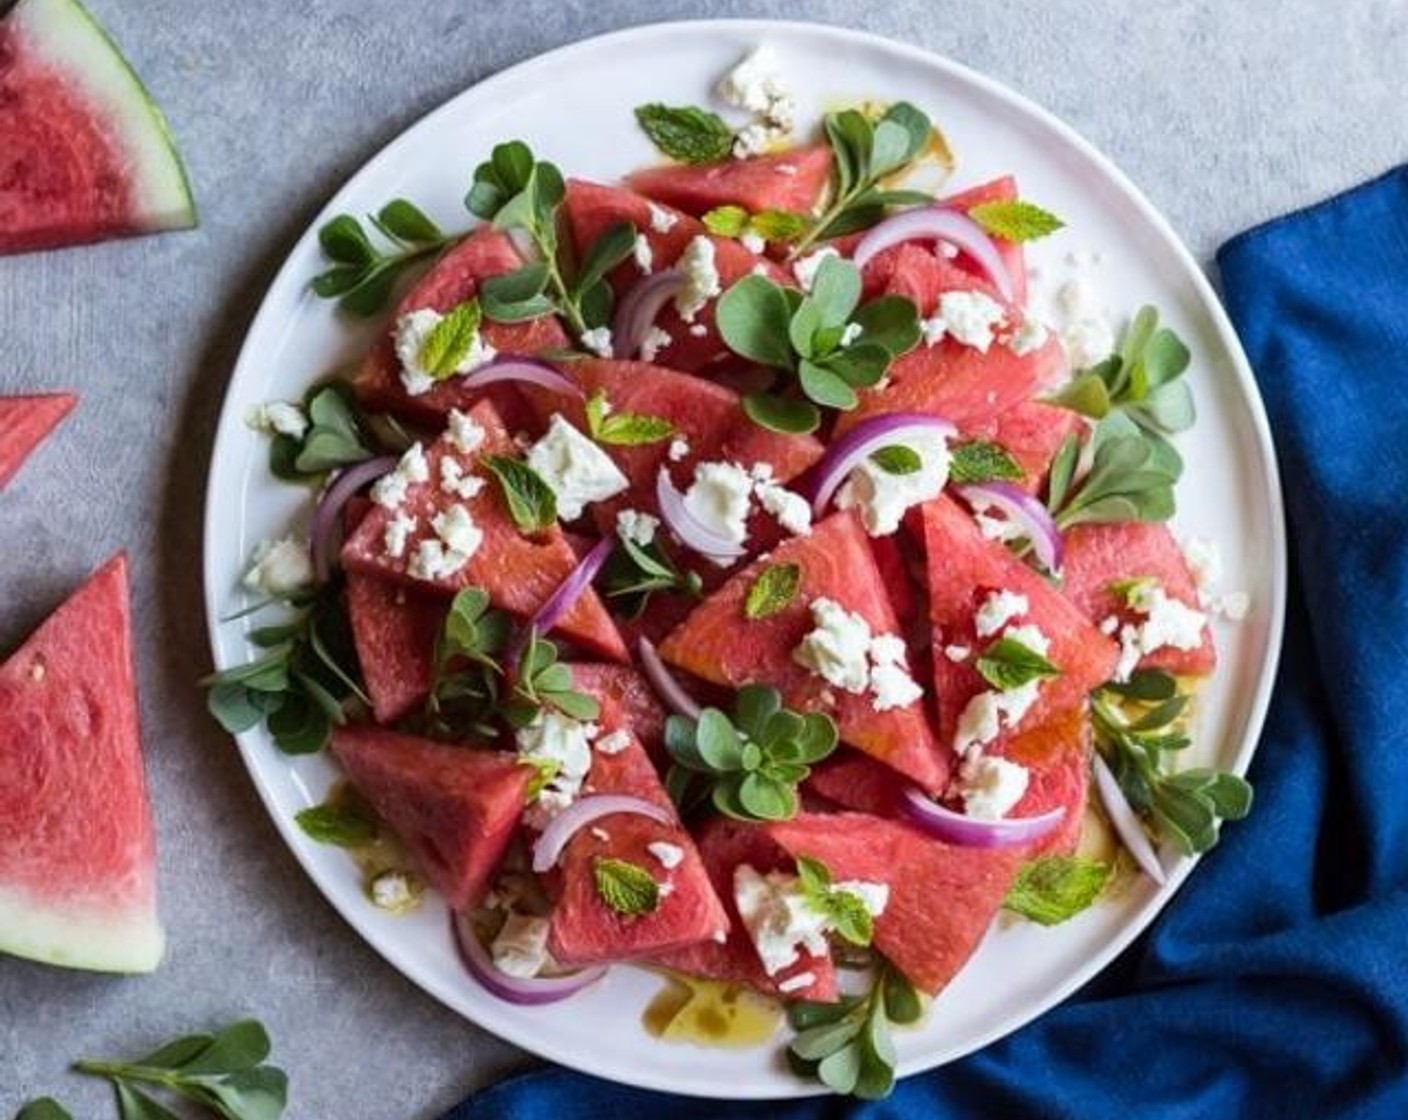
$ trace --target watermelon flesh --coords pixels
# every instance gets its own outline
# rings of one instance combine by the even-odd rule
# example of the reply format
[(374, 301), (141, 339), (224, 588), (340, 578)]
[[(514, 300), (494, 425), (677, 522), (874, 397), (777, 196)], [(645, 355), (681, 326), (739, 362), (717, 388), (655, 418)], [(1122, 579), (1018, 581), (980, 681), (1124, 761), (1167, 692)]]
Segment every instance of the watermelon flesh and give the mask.
[(352, 784), (405, 844), (429, 883), (441, 892), (451, 909), (461, 910), (477, 904), (496, 870), (518, 825), (534, 769), (519, 763), (513, 755), (468, 744), (449, 745), (376, 728), (347, 726), (334, 729), (330, 747)]
[(640, 170), (627, 177), (629, 187), (659, 202), (698, 217), (722, 205), (737, 205), (752, 213), (771, 209), (809, 214), (825, 188), (831, 172), (831, 151), (825, 144), (740, 159), (729, 159), (712, 164), (694, 165), (673, 164)]
[(77, 404), (77, 397), (70, 393), (46, 395), (0, 397), (0, 491), (4, 490), (30, 455)]
[(196, 215), (188, 181), (163, 116), (141, 82), (111, 40), (77, 0), (21, 0), (0, 23), (0, 253), (18, 253), (195, 225)]
[[(869, 693), (855, 694), (834, 688), (794, 660), (793, 652), (814, 624), (809, 605), (816, 598), (829, 598), (865, 618), (874, 635), (897, 633), (898, 623), (858, 518), (847, 510), (818, 523), (810, 536), (791, 539), (735, 576), (697, 608), (665, 641), (659, 651), (666, 661), (705, 680), (735, 689), (749, 683), (767, 684), (780, 690), (787, 705), (798, 710), (824, 710), (835, 719), (841, 739), (905, 774), (931, 793), (942, 789), (948, 777), (947, 755), (939, 749), (922, 702), (878, 712)], [(763, 619), (746, 620), (742, 608), (749, 590), (765, 567), (795, 562), (802, 571), (800, 591), (787, 607)]]
[(856, 880), (888, 884), (890, 890), (886, 908), (875, 920), (874, 944), (919, 990), (936, 996), (972, 955), (1006, 896), (1025, 854), (1021, 850), (963, 848), (938, 842), (905, 825), (864, 814), (847, 812), (834, 814), (802, 813), (792, 820), (766, 826), (771, 837), (795, 859), (805, 856), (824, 862), (835, 880)]
[(1084, 420), (1073, 411), (1035, 401), (1025, 401), (999, 414), (986, 424), (970, 429), (963, 434), (966, 438), (985, 439), (1000, 445), (1012, 455), (1025, 474), (1017, 484), (1030, 493), (1039, 493), (1044, 486), (1051, 464), (1064, 441), (1069, 437), (1082, 435), (1086, 430)]
[[(1009, 174), (941, 199), (936, 205), (969, 213), (976, 205), (992, 202), (1009, 202), (1018, 199), (1019, 193), (1015, 178)], [(1025, 304), (1027, 297), (1027, 272), (1023, 247), (1020, 243), (1008, 241), (993, 234), (992, 239), (1013, 280), (1013, 301), (1018, 305)], [(958, 264), (967, 265), (966, 257), (959, 257)]]
[(1047, 854), (1068, 854), (1074, 852), (1079, 841), (1089, 788), (1092, 735), (1090, 722), (1081, 708), (1070, 708), (1053, 715), (1041, 724), (1016, 734), (986, 752), (1026, 766), (1029, 776), (1028, 790), (1008, 815), (1014, 818), (1037, 816), (1057, 807), (1066, 809), (1059, 827), (1023, 851), (1030, 857)]
[(164, 935), (157, 916), (155, 840), (142, 764), (125, 555), (117, 554), (0, 666), (0, 951), (56, 965), (114, 972), (149, 972), (158, 965), (164, 950)]

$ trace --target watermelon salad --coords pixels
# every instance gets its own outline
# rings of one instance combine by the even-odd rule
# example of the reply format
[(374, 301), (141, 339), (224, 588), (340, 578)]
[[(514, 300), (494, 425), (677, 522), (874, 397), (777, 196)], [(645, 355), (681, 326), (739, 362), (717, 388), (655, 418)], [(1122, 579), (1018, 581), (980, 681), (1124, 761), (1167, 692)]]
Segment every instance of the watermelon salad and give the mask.
[[(261, 544), (245, 577), (255, 656), (209, 678), (211, 712), (234, 733), (262, 724), (288, 754), (331, 750), (348, 780), (298, 819), (313, 840), (346, 846), (367, 871), (368, 903), (398, 913), (435, 889), (447, 903), (469, 983), (517, 1004), (555, 1004), (628, 961), (753, 990), (787, 1008), (792, 1066), (838, 1091), (880, 1097), (894, 1081), (890, 1025), (913, 1022), (965, 964), (1000, 911), (1053, 925), (1094, 904), (1116, 874), (1164, 877), (1165, 852), (1204, 852), (1251, 801), (1238, 776), (1181, 764), (1195, 688), (1216, 667), (1213, 616), (1244, 613), (1245, 597), (1214, 592), (1211, 548), (1180, 545), (1169, 527), (1182, 462), (1173, 439), (1194, 420), (1186, 347), (1150, 307), (1133, 312), (1119, 339), (1088, 314), (1056, 330), (1030, 301), (1024, 246), (1063, 227), (1007, 176), (960, 191), (913, 185), (947, 149), (927, 115), (908, 102), (832, 111), (809, 133), (768, 50), (761, 47), (719, 83), (731, 120), (704, 106), (641, 105), (636, 119), (667, 160), (609, 184), (572, 178), (516, 140), (497, 145), (467, 181), (468, 232), (450, 234), (407, 199), (390, 200), (369, 222), (339, 214), (319, 230), (328, 265), (311, 286), (353, 317), (382, 316), (379, 336), (353, 375), (250, 411), (275, 475), (318, 488), (308, 532)], [(1097, 857), (1083, 840), (1107, 821), (1127, 855)]]

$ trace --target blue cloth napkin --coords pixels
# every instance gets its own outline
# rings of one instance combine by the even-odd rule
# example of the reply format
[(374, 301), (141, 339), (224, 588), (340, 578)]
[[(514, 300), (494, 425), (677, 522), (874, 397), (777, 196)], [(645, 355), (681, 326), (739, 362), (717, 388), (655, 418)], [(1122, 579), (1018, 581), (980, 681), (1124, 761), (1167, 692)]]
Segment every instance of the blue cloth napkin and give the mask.
[(1244, 233), (1219, 252), (1226, 302), (1258, 376), (1278, 445), (1287, 497), (1293, 571), (1285, 651), (1269, 720), (1251, 774), (1258, 795), (1251, 818), (1233, 826), (1147, 936), (1080, 995), (1014, 1035), (956, 1064), (903, 1081), (887, 1101), (864, 1105), (832, 1098), (747, 1104), (664, 1097), (556, 1069), (521, 1076), (483, 1091), (447, 1115), (446, 1120), (548, 1120), (662, 1116), (675, 1120), (734, 1118), (1038, 1117), (1408, 1117), (1408, 282), (1408, 170), (1407, 166), (1328, 202)]

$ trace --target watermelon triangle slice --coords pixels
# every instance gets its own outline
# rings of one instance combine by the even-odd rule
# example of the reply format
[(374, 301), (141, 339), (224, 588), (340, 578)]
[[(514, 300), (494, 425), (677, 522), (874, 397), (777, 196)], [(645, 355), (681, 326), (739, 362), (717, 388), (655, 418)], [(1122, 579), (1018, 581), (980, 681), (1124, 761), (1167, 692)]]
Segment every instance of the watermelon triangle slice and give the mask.
[(94, 575), (0, 666), (0, 951), (63, 966), (115, 972), (149, 972), (157, 966), (164, 951), (164, 935), (157, 916), (155, 840), (142, 765), (125, 556), (119, 553)]
[(451, 909), (462, 910), (478, 902), (499, 864), (520, 820), (533, 770), (519, 763), (515, 756), (466, 744), (449, 745), (376, 728), (346, 726), (334, 729), (330, 747), (352, 783), (405, 844), (429, 882), (442, 893)]
[[(660, 647), (661, 655), (671, 663), (710, 682), (735, 689), (752, 682), (775, 686), (792, 709), (827, 711), (837, 723), (841, 739), (903, 773), (932, 793), (942, 789), (948, 777), (948, 757), (938, 746), (921, 701), (883, 711), (876, 710), (870, 693), (855, 694), (831, 688), (826, 680), (798, 664), (792, 654), (814, 625), (809, 604), (817, 598), (828, 598), (865, 618), (873, 634), (895, 634), (900, 628), (860, 521), (848, 510), (818, 522), (810, 536), (790, 539), (733, 577), (691, 613)], [(763, 619), (747, 619), (743, 608), (748, 592), (764, 569), (789, 562), (801, 568), (800, 591), (787, 607)]]
[(1059, 828), (1025, 850), (1028, 859), (1042, 854), (1074, 852), (1080, 840), (1091, 777), (1092, 730), (1090, 721), (1083, 709), (1071, 708), (1056, 713), (1039, 725), (1017, 733), (990, 751), (1027, 767), (1030, 782), (1024, 796), (1008, 814), (1015, 818), (1037, 816), (1059, 806), (1066, 811)]
[(816, 145), (741, 159), (729, 159), (712, 164), (694, 165), (674, 164), (644, 169), (629, 176), (627, 182), (633, 189), (657, 201), (698, 217), (724, 204), (740, 206), (752, 213), (773, 209), (809, 215), (827, 185), (833, 160), (828, 146)]
[(6, 397), (0, 398), (0, 491), (4, 490), (28, 457), (67, 415), (77, 403), (77, 397), (71, 394), (59, 394)]
[(0, 23), (0, 226), (0, 253), (18, 253), (195, 225), (196, 215), (188, 181), (165, 120), (145, 87), (109, 37), (77, 0), (20, 0)]
[(804, 812), (792, 820), (767, 826), (771, 837), (795, 859), (805, 855), (825, 863), (835, 879), (884, 883), (891, 887), (887, 905), (875, 922), (874, 944), (918, 989), (936, 996), (971, 957), (1006, 896), (1025, 853), (1016, 849), (980, 849), (951, 846), (932, 839), (905, 825), (860, 813), (817, 814)]

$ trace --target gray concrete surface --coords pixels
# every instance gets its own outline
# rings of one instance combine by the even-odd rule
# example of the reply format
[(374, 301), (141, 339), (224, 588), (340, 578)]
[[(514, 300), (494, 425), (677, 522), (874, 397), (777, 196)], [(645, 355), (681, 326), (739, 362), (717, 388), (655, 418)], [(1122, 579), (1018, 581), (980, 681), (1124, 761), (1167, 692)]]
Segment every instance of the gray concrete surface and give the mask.
[(91, 569), (118, 547), (132, 552), (146, 748), (162, 852), (162, 894), (172, 947), (162, 971), (147, 979), (106, 979), (0, 958), (0, 1117), (42, 1090), (62, 1096), (81, 1118), (114, 1116), (103, 1086), (65, 1074), (76, 1055), (132, 1052), (170, 1034), (256, 1013), (272, 1027), (279, 1058), (295, 1077), (291, 1117), (353, 1120), (430, 1119), (471, 1089), (530, 1063), (524, 1055), (456, 1018), (389, 968), (322, 901), (276, 836), (230, 743), (205, 716), (195, 678), (208, 665), (199, 588), (199, 528), (211, 432), (239, 342), (279, 261), (328, 194), (384, 143), (430, 108), (482, 77), (543, 50), (611, 29), (656, 19), (773, 14), (855, 26), (933, 48), (1013, 86), (1060, 114), (1125, 168), (1206, 262), (1219, 243), (1242, 228), (1383, 171), (1408, 154), (1408, 4), (1395, 0), (1222, 3), (1211, 0), (1167, 0), (1156, 6), (1080, 0), (1003, 3), (797, 1), (785, 7), (741, 0), (635, 3), (619, 0), (521, 0), (513, 5), (415, 0), (90, 0), (163, 104), (189, 163), (203, 214), (198, 232), (0, 261), (0, 392), (74, 388), (83, 406), (0, 502), (0, 650), (13, 645)]

